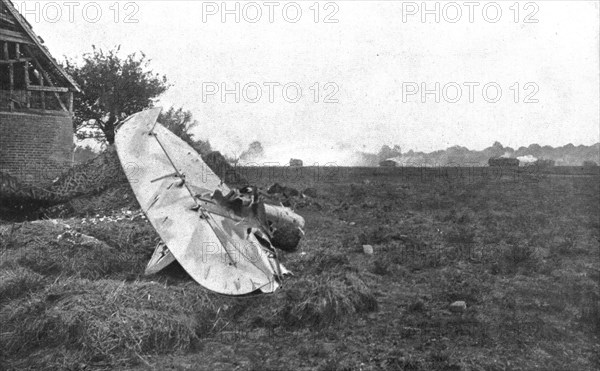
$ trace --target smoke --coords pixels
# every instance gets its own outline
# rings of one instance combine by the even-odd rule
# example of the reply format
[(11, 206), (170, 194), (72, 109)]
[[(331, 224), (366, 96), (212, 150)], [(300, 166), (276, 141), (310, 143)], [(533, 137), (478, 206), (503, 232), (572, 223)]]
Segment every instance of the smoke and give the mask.
[(527, 155), (525, 156), (521, 156), (517, 157), (521, 164), (529, 164), (533, 163), (537, 161), (537, 158), (531, 155)]
[(245, 161), (241, 158), (240, 165), (257, 166), (283, 166), (288, 165), (291, 158), (302, 160), (305, 166), (359, 166), (364, 164), (358, 150), (351, 145), (338, 143), (323, 146), (317, 145), (296, 144), (292, 145), (285, 143), (280, 144), (266, 145), (262, 156), (254, 156), (251, 161)]

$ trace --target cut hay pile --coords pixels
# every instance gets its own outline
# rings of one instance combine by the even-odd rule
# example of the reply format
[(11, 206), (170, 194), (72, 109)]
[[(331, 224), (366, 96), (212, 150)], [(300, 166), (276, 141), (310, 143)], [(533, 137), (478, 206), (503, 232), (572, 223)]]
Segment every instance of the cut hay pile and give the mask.
[[(0, 270), (0, 305), (15, 298), (21, 297), (37, 290), (44, 285), (44, 277), (26, 268), (19, 266), (13, 267), (3, 264)], [(0, 254), (0, 261), (4, 261), (3, 257)]]
[[(135, 227), (127, 223), (116, 224), (104, 223), (100, 225), (70, 225), (63, 222), (47, 220), (3, 226), (0, 232), (0, 255), (1, 259), (0, 267), (13, 268), (22, 267), (44, 276), (69, 276), (94, 279), (106, 277), (125, 278), (132, 273), (143, 270), (143, 266), (150, 253), (148, 248), (152, 242), (146, 242), (147, 248), (143, 249), (132, 237), (137, 237), (133, 232)], [(124, 241), (130, 240), (132, 244), (128, 245)], [(102, 241), (107, 239), (110, 245)], [(82, 230), (90, 234), (82, 234)], [(95, 235), (104, 240), (93, 237)]]
[(213, 340), (232, 329), (245, 331), (257, 328), (303, 329), (316, 330), (352, 319), (352, 314), (376, 310), (377, 304), (374, 296), (355, 270), (349, 269), (347, 257), (337, 254), (314, 255), (302, 268), (299, 255), (290, 256), (290, 264), (296, 270), (304, 270), (299, 276), (289, 278), (282, 289), (269, 296), (230, 298), (208, 292), (190, 278), (176, 265), (156, 276), (143, 277), (143, 271), (155, 244), (156, 234), (146, 221), (132, 215), (128, 218), (114, 217), (39, 221), (0, 226), (0, 321), (2, 328), (0, 335), (0, 368), (41, 369), (125, 368), (144, 361), (147, 355), (184, 353), (198, 349), (204, 340)]
[(322, 328), (342, 321), (347, 318), (350, 314), (375, 311), (378, 307), (376, 299), (368, 287), (358, 275), (352, 272), (340, 273), (336, 273), (320, 276), (312, 276), (300, 279), (291, 283), (282, 293), (284, 298), (275, 304), (274, 313), (277, 323), (289, 328), (310, 327)]
[[(130, 365), (140, 362), (145, 355), (181, 353), (198, 349), (201, 339), (212, 337), (235, 326), (236, 330), (263, 327), (291, 329), (306, 328), (318, 329), (347, 319), (350, 313), (376, 310), (376, 301), (360, 278), (351, 273), (318, 282), (315, 277), (299, 280), (280, 294), (272, 296), (240, 299), (220, 297), (207, 292), (193, 282), (170, 287), (157, 282), (102, 280), (92, 280), (70, 278), (50, 284), (44, 289), (2, 306), (0, 312), (3, 329), (0, 339), (0, 345), (13, 366), (56, 367), (70, 361), (88, 365)], [(27, 358), (32, 353), (51, 354), (54, 348), (55, 357)]]
[[(0, 308), (3, 330), (0, 340), (5, 353), (12, 356), (25, 356), (33, 352), (52, 348), (63, 347), (71, 353), (78, 354), (80, 362), (117, 364), (134, 360), (141, 354), (167, 353), (193, 349), (197, 343), (199, 331), (208, 327), (207, 322), (214, 318), (216, 311), (205, 292), (197, 289), (187, 293), (181, 287), (169, 287), (153, 282), (126, 283), (113, 280), (92, 281), (80, 279), (68, 279), (50, 285), (44, 290)], [(56, 358), (53, 362), (63, 362)]]

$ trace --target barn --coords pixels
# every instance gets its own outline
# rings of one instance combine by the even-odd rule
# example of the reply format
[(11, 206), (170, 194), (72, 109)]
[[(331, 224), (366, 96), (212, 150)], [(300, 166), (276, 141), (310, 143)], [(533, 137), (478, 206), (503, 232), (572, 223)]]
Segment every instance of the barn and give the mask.
[(36, 185), (46, 184), (50, 182), (71, 165), (73, 146), (73, 94), (81, 91), (75, 81), (62, 69), (43, 44), (43, 40), (34, 33), (30, 24), (19, 13), (9, 0), (0, 0), (0, 172), (8, 174), (25, 183)]

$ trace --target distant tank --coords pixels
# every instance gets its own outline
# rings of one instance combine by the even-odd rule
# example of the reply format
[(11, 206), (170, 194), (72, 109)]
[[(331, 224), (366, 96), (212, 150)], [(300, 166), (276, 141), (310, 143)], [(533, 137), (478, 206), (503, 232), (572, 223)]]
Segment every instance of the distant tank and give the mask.
[(293, 167), (302, 167), (303, 165), (303, 161), (299, 159), (297, 159), (291, 158), (289, 164)]
[(389, 159), (388, 160), (384, 160), (379, 163), (379, 166), (382, 167), (396, 167), (397, 165), (396, 161)]

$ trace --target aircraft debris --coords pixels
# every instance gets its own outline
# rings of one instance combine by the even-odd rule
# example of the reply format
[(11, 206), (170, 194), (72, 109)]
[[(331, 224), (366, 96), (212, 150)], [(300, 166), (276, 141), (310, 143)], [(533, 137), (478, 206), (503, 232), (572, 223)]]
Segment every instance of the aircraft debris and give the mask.
[(268, 194), (280, 194), (286, 197), (297, 197), (301, 195), (300, 191), (294, 188), (286, 186), (283, 186), (278, 183), (274, 183), (267, 191)]
[(196, 282), (213, 291), (228, 295), (243, 295), (256, 292), (269, 293), (280, 287), (286, 274), (290, 273), (279, 261), (276, 248), (285, 251), (295, 251), (303, 234), (304, 219), (287, 207), (269, 204), (264, 201), (264, 193), (255, 188), (230, 189), (189, 145), (156, 121), (161, 109), (155, 108), (131, 115), (117, 129), (115, 144), (120, 161), (126, 172), (126, 176), (143, 211), (164, 242), (157, 245), (146, 270), (147, 274), (155, 273), (177, 260)]

